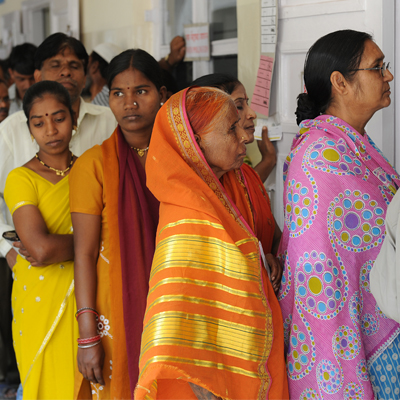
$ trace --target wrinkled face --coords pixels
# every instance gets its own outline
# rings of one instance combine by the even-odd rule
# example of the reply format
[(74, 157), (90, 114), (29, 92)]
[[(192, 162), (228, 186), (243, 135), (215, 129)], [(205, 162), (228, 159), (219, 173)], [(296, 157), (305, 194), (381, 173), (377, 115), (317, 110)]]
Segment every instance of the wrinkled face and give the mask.
[(8, 93), (8, 89), (5, 83), (0, 83), (0, 122), (1, 122), (8, 116), (10, 104)]
[(109, 105), (119, 125), (124, 133), (142, 133), (151, 132), (157, 112), (160, 108), (160, 103), (165, 101), (165, 86), (159, 92), (155, 85), (141, 71), (131, 68), (122, 72), (115, 77), (112, 82), (109, 97)]
[(250, 136), (240, 125), (237, 111), (233, 104), (230, 105), (231, 109), (227, 117), (218, 124), (208, 133), (198, 139), (198, 143), (210, 167), (219, 179), (227, 172), (241, 166), (246, 155), (246, 143), (248, 143)]
[[(389, 106), (391, 102), (390, 95), (391, 94), (389, 82), (393, 81), (393, 74), (387, 69), (384, 78), (379, 70), (361, 70), (356, 72), (354, 79), (350, 84), (352, 99), (352, 105), (363, 112), (367, 112), (371, 114), (385, 107)], [(382, 67), (384, 60), (384, 55), (378, 46), (373, 42), (367, 39), (359, 67), (359, 69), (366, 68)]]
[(86, 78), (84, 70), (84, 66), (82, 62), (70, 48), (67, 47), (55, 56), (44, 61), (40, 71), (36, 70), (35, 73), (35, 80), (37, 81), (48, 80), (55, 81), (61, 84), (66, 88), (70, 95), (72, 104), (77, 102), (85, 84)]
[(34, 84), (34, 78), (33, 74), (31, 75), (24, 75), (19, 73), (15, 70), (10, 70), (10, 75), (13, 80), (14, 80), (20, 99), (24, 99), (23, 98), (26, 92), (29, 88), (31, 86)]
[(254, 121), (257, 117), (255, 112), (250, 107), (248, 103), (249, 101), (246, 91), (243, 85), (239, 84), (235, 89), (230, 96), (233, 100), (238, 111), (241, 119), (240, 124), (247, 132), (249, 136), (248, 144), (254, 141), (254, 133), (255, 129)]
[(38, 144), (41, 152), (54, 155), (61, 153), (68, 147), (72, 134), (72, 118), (67, 107), (60, 102), (55, 96), (46, 93), (43, 98), (39, 98), (34, 102), (29, 115), (29, 128), (31, 133), (34, 137)]

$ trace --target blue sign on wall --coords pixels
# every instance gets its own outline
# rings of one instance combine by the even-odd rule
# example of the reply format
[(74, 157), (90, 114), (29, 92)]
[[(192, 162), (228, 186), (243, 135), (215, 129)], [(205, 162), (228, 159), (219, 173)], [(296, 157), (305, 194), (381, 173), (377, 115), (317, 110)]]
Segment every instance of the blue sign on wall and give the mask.
[(6, 1), (4, 0), (0, 0), (0, 4), (4, 3)]

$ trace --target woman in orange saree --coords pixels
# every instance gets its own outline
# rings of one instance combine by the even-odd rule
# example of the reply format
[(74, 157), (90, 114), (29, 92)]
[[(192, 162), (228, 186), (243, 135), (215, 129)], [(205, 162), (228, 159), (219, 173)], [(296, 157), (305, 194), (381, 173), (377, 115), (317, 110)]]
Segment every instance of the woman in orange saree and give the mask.
[[(288, 398), (283, 341), (283, 323), (280, 309), (268, 276), (264, 253), (270, 253), (276, 245), (275, 225), (267, 195), (258, 175), (248, 167), (242, 166), (246, 151), (245, 144), (249, 137), (248, 133), (238, 125), (239, 118), (233, 102), (228, 95), (217, 89), (209, 88), (189, 88), (173, 96), (159, 112), (154, 126), (146, 168), (147, 185), (160, 203), (160, 219), (156, 239), (156, 249), (150, 277), (149, 291), (142, 338), (139, 379), (135, 393), (135, 399), (194, 399), (198, 398), (251, 399), (281, 399)], [(274, 262), (273, 254), (267, 254), (267, 260)]]
[(147, 151), (156, 114), (165, 99), (166, 88), (162, 86), (160, 69), (156, 60), (142, 49), (131, 49), (123, 52), (111, 61), (108, 70), (108, 83), (110, 90), (109, 105), (117, 120), (118, 125), (111, 137), (83, 154), (76, 166), (76, 172), (70, 175), (70, 206), (74, 233), (76, 301), (78, 310), (99, 312), (98, 320), (93, 312), (82, 313), (78, 319), (80, 338), (96, 338), (99, 334), (101, 339), (93, 345), (78, 348), (78, 369), (75, 382), (75, 399), (125, 399), (132, 398), (138, 375), (138, 364), (141, 337), (151, 263), (154, 252), (159, 204), (147, 188), (144, 166), (148, 155)]

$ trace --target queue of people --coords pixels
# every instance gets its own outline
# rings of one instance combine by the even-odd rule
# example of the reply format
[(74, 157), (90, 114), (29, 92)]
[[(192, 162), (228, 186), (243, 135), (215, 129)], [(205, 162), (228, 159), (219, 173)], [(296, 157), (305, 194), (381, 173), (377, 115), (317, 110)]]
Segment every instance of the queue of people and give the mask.
[[(12, 333), (24, 399), (290, 399), (395, 399), (400, 394), (400, 314), (397, 299), (396, 244), (400, 177), (364, 130), (375, 112), (390, 105), (390, 86), (393, 76), (381, 50), (367, 33), (345, 30), (322, 36), (307, 53), (304, 76), (307, 92), (299, 95), (296, 116), (300, 128), (284, 166), (285, 187), (283, 203), (285, 214), (283, 232), (277, 227), (263, 183), (276, 164), (276, 154), (265, 127), (259, 145), (262, 161), (253, 168), (244, 163), (247, 144), (254, 141), (254, 114), (244, 87), (237, 79), (221, 74), (203, 76), (184, 89), (168, 97), (161, 68), (168, 70), (185, 55), (182, 37), (172, 40), (170, 57), (158, 61), (141, 49), (112, 53), (111, 46), (99, 46), (90, 58), (81, 42), (60, 33), (49, 36), (34, 52), (34, 83), (23, 93), (23, 108), (0, 123), (0, 189), (5, 201), (0, 196), (0, 232), (16, 230), (14, 246), (0, 238), (0, 251), (13, 271), (12, 308)], [(92, 77), (92, 98), (108, 92), (108, 107), (86, 103), (81, 96), (88, 70)], [(8, 111), (9, 99), (1, 94), (5, 81), (0, 83), (0, 100)], [(385, 216), (391, 213), (387, 225), (389, 235), (385, 238)]]

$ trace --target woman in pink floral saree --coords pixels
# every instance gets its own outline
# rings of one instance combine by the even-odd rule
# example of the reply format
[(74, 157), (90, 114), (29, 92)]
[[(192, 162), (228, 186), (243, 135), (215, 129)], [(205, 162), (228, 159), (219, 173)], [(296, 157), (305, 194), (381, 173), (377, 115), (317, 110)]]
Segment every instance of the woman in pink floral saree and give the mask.
[(390, 104), (390, 82), (393, 78), (384, 59), (383, 53), (368, 34), (347, 30), (332, 33), (318, 40), (309, 51), (305, 67), (306, 93), (299, 96), (296, 114), (300, 129), (284, 166), (285, 184), (284, 198), (285, 224), (279, 253), (284, 266), (284, 275), (279, 296), (284, 322), (290, 397), (298, 399), (346, 399), (399, 398), (400, 387), (399, 324), (387, 318), (379, 309), (369, 287), (369, 273), (378, 254), (385, 235), (384, 219), (387, 207), (400, 183), (399, 176), (365, 132), (364, 127), (376, 111)]

